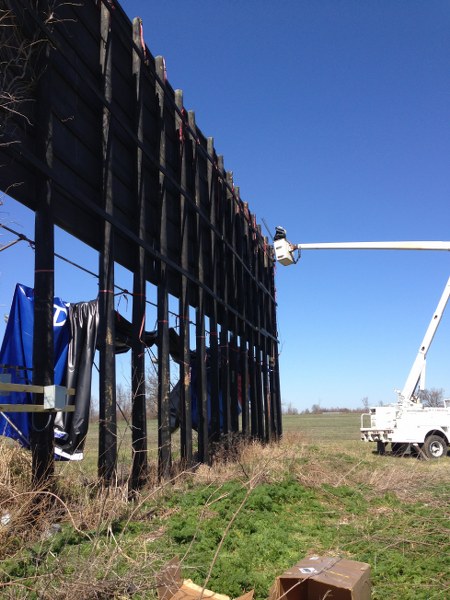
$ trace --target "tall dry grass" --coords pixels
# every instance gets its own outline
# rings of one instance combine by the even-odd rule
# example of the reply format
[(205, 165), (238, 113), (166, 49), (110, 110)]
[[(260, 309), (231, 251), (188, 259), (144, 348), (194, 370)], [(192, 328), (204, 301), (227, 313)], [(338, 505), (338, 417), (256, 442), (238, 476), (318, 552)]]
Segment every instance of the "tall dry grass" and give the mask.
[(260, 480), (269, 483), (275, 483), (290, 476), (306, 487), (320, 487), (326, 484), (333, 486), (350, 485), (367, 485), (373, 494), (393, 493), (404, 501), (415, 500), (425, 497), (430, 501), (429, 490), (438, 483), (450, 483), (450, 477), (447, 460), (437, 460), (425, 461), (412, 457), (379, 456), (374, 451), (374, 446), (359, 442), (315, 444), (303, 434), (290, 432), (284, 435), (280, 442), (263, 445), (258, 442), (240, 443), (233, 453), (234, 460), (230, 461), (224, 456), (212, 466), (200, 465), (192, 477), (198, 482), (208, 483), (213, 482), (218, 483), (237, 479), (250, 480), (257, 474)]
[[(2, 439), (0, 448), (0, 598), (10, 599), (33, 598), (57, 600), (73, 599), (86, 600), (135, 597), (140, 594), (153, 594), (155, 587), (155, 575), (161, 567), (162, 559), (147, 551), (148, 535), (134, 541), (133, 556), (128, 555), (123, 539), (129, 523), (134, 519), (152, 519), (143, 506), (163, 493), (170, 481), (158, 486), (154, 480), (133, 502), (129, 501), (127, 480), (105, 488), (96, 478), (85, 478), (79, 465), (67, 464), (59, 468), (53, 484), (44, 489), (30, 491), (31, 471), (30, 453)], [(53, 540), (75, 550), (71, 553), (52, 552)], [(12, 577), (7, 566), (15, 564)], [(117, 532), (117, 523), (121, 523), (121, 531)]]

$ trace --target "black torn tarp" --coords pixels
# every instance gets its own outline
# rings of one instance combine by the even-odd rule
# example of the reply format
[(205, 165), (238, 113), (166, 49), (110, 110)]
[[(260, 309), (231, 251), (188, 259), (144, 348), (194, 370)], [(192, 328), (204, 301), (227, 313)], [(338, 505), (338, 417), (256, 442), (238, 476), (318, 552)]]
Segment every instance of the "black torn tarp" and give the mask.
[(67, 362), (66, 387), (76, 389), (75, 395), (70, 397), (69, 404), (76, 406), (74, 412), (58, 413), (55, 420), (55, 454), (59, 459), (78, 460), (83, 459), (83, 451), (85, 439), (88, 431), (91, 396), (92, 368), (94, 360), (99, 320), (98, 302), (96, 300), (69, 305), (69, 317), (71, 333)]
[[(133, 325), (117, 311), (115, 311), (115, 354), (127, 353), (131, 348), (133, 340)], [(180, 337), (174, 328), (169, 328), (169, 352), (175, 362), (180, 362), (181, 358)], [(158, 333), (156, 329), (155, 331), (144, 331), (141, 338), (141, 342), (148, 348), (158, 343)]]

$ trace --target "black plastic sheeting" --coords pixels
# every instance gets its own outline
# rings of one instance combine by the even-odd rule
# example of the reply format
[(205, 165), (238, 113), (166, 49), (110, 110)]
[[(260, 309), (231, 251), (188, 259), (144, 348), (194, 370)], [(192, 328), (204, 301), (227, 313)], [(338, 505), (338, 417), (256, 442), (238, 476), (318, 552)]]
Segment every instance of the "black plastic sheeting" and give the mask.
[[(115, 354), (126, 353), (131, 348), (133, 340), (133, 327), (131, 323), (116, 311), (115, 314)], [(181, 362), (180, 340), (179, 336), (174, 328), (169, 328), (169, 353), (176, 362)], [(158, 332), (156, 331), (147, 331), (143, 332), (141, 340), (146, 347), (150, 347), (158, 343)]]
[(73, 460), (81, 459), (85, 440), (88, 431), (91, 395), (92, 368), (94, 361), (99, 321), (98, 302), (97, 300), (69, 305), (69, 316), (71, 331), (71, 339), (68, 352), (66, 383), (67, 388), (75, 388), (77, 394), (69, 397), (69, 404), (75, 406), (75, 412), (58, 413), (55, 422), (55, 454), (60, 457)]

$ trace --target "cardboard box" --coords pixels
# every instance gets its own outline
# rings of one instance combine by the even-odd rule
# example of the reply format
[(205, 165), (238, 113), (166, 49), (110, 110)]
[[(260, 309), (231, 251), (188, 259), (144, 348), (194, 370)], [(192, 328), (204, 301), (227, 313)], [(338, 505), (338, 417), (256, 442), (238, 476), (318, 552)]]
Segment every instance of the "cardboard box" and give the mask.
[[(165, 569), (156, 576), (157, 584), (158, 600), (197, 600), (201, 599), (210, 600), (230, 600), (229, 596), (221, 594), (205, 589), (201, 586), (197, 585), (190, 580), (183, 580), (181, 577), (181, 570), (178, 560), (176, 558), (166, 565)], [(252, 600), (254, 591), (250, 591), (235, 600)]]
[(370, 600), (371, 595), (370, 572), (370, 564), (332, 557), (325, 557), (313, 556), (304, 559), (278, 577), (271, 591), (270, 600)]

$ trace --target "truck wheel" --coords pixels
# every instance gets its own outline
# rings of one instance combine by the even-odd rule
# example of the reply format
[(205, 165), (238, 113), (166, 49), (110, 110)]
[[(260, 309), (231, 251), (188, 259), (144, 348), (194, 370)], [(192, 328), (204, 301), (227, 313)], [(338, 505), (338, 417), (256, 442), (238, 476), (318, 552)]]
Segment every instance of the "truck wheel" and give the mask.
[(440, 458), (446, 455), (447, 451), (447, 445), (444, 439), (437, 435), (429, 435), (426, 439), (423, 445), (422, 449), (426, 456), (431, 459), (434, 458)]

